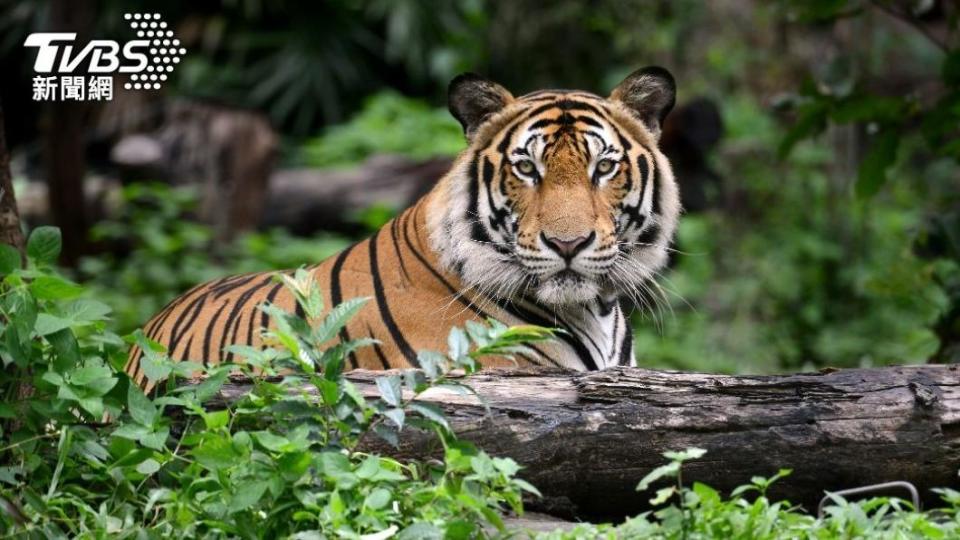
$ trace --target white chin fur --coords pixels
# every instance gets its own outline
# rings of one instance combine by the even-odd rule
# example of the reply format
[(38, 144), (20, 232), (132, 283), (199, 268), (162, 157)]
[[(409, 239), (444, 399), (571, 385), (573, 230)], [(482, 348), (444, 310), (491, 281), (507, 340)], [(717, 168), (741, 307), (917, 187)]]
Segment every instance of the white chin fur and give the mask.
[(566, 277), (550, 278), (541, 283), (536, 289), (536, 296), (539, 301), (547, 305), (559, 306), (581, 304), (589, 302), (597, 298), (600, 294), (600, 287), (595, 282), (586, 280), (578, 280)]

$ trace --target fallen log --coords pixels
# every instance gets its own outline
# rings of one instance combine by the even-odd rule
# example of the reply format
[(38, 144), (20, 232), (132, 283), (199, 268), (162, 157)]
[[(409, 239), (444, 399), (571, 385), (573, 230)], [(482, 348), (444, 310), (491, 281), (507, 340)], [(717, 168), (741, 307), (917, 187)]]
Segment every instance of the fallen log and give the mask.
[[(635, 486), (646, 473), (665, 462), (660, 453), (694, 446), (709, 450), (705, 457), (685, 465), (684, 482), (702, 481), (725, 492), (757, 475), (772, 475), (782, 468), (793, 468), (793, 474), (775, 484), (769, 495), (788, 499), (814, 512), (825, 491), (895, 480), (909, 481), (920, 489), (927, 503), (937, 500), (930, 487), (958, 487), (957, 473), (960, 466), (960, 365), (859, 369), (777, 376), (734, 376), (624, 368), (581, 374), (487, 372), (472, 376), (468, 382), (486, 400), (490, 414), (476, 398), (434, 389), (422, 397), (442, 406), (456, 432), (492, 454), (512, 457), (525, 467), (521, 475), (545, 494), (530, 507), (552, 515), (594, 520), (620, 518), (646, 509), (651, 493), (636, 493)], [(437, 454), (437, 445), (431, 434), (407, 431), (398, 450), (384, 445), (374, 449), (401, 458), (426, 458)], [(384, 373), (357, 371), (348, 376), (370, 397), (378, 395), (373, 380)], [(230, 383), (222, 389), (219, 400), (233, 401), (249, 389), (244, 383)]]

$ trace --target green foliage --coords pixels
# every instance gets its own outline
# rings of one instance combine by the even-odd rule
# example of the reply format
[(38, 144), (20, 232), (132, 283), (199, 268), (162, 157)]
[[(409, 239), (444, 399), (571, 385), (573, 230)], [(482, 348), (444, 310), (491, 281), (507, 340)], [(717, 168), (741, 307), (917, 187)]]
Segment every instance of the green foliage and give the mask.
[(109, 244), (116, 252), (86, 258), (81, 261), (79, 274), (87, 287), (87, 295), (105, 302), (114, 308), (113, 327), (120, 333), (129, 333), (143, 324), (173, 298), (198, 283), (231, 274), (296, 267), (317, 262), (346, 246), (347, 240), (329, 235), (307, 238), (296, 238), (279, 229), (263, 233), (247, 233), (217, 251), (213, 249), (213, 230), (189, 218), (199, 202), (195, 190), (174, 188), (164, 184), (150, 183), (127, 185), (123, 191), (124, 206), (121, 215), (115, 219), (98, 223), (92, 230), (93, 240)]
[[(461, 375), (475, 373), (483, 356), (524, 353), (526, 344), (551, 338), (549, 329), (474, 323), (450, 332), (447, 352), (420, 352), (421, 369), (386, 374), (376, 379), (377, 395), (365, 395), (343, 375), (348, 353), (372, 342), (363, 340), (324, 346), (367, 300), (357, 298), (325, 312), (321, 295), (306, 270), (280, 277), (302, 307), (302, 316), (264, 305), (276, 326), (265, 335), (271, 349), (231, 348), (245, 364), (207, 367), (191, 362), (170, 362), (161, 346), (146, 339), (139, 331), (129, 338), (144, 350), (143, 372), (164, 391), (148, 397), (121, 371), (128, 344), (106, 329), (109, 307), (81, 297), (80, 287), (59, 276), (47, 262), (31, 259), (26, 268), (9, 270), (0, 283), (0, 353), (4, 375), (0, 397), (0, 527), (17, 538), (189, 537), (413, 539), (426, 538), (514, 538), (523, 533), (504, 528), (504, 513), (522, 513), (524, 494), (538, 496), (536, 488), (516, 477), (520, 468), (513, 460), (493, 457), (454, 436), (441, 409), (424, 395), (431, 387), (472, 394)], [(786, 470), (735, 489), (728, 498), (702, 483), (683, 484), (682, 463), (704, 457), (704, 449), (665, 453), (669, 462), (645, 475), (637, 489), (656, 489), (650, 502), (657, 508), (616, 526), (582, 524), (570, 531), (528, 535), (540, 539), (626, 538), (901, 538), (952, 537), (960, 533), (960, 492), (938, 489), (946, 506), (935, 513), (919, 513), (897, 498), (875, 498), (854, 503), (835, 496), (822, 518), (813, 518), (785, 501), (771, 502), (765, 492)], [(373, 436), (395, 446), (406, 430), (435, 432), (443, 451), (443, 462), (405, 462), (361, 451), (361, 445)], [(234, 371), (253, 377), (252, 390), (235, 401), (215, 407), (208, 402)], [(56, 259), (53, 230), (36, 230), (29, 239), (47, 261)], [(105, 412), (113, 421), (100, 424)]]
[[(938, 339), (932, 328), (949, 303), (942, 281), (955, 269), (918, 256), (909, 247), (922, 223), (923, 198), (908, 185), (896, 184), (868, 204), (851, 197), (828, 169), (837, 156), (821, 142), (800, 143), (784, 163), (775, 160), (778, 125), (747, 96), (728, 99), (723, 110), (728, 127), (728, 145), (738, 150), (716, 165), (731, 182), (731, 201), (717, 210), (681, 218), (674, 268), (662, 281), (661, 311), (635, 317), (636, 349), (640, 365), (736, 373), (766, 373), (826, 366), (849, 367), (925, 362), (937, 349)], [(951, 173), (938, 171), (936, 162), (916, 175), (931, 178)]]
[[(522, 493), (536, 494), (535, 488), (515, 477), (520, 468), (510, 459), (493, 458), (453, 435), (440, 408), (422, 397), (432, 387), (471, 393), (459, 373), (475, 373), (482, 355), (524, 353), (524, 344), (549, 339), (551, 331), (536, 327), (506, 327), (496, 322), (451, 332), (449, 353), (422, 352), (425, 369), (379, 377), (380, 399), (369, 399), (342, 374), (348, 353), (372, 342), (368, 339), (324, 347), (366, 300), (358, 299), (333, 308), (326, 316), (319, 291), (306, 270), (282, 278), (303, 309), (304, 318), (264, 304), (277, 327), (265, 336), (276, 347), (262, 350), (234, 346), (232, 351), (245, 358), (246, 364), (209, 367), (190, 362), (172, 362), (139, 331), (131, 338), (145, 351), (144, 374), (167, 390), (158, 397), (146, 396), (121, 370), (128, 346), (104, 328), (107, 306), (77, 297), (81, 289), (53, 272), (47, 263), (31, 260), (30, 267), (7, 274), (0, 288), (3, 323), (0, 344), (5, 373), (0, 415), (5, 422), (0, 453), (0, 496), (5, 507), (18, 510), (0, 514), (0, 525), (31, 537), (221, 537), (274, 538), (298, 533), (299, 537), (397, 538), (483, 538), (502, 528), (503, 511), (522, 512)], [(405, 463), (360, 451), (361, 442), (373, 435), (396, 445), (403, 430), (435, 431), (444, 449), (443, 464)], [(220, 409), (206, 404), (235, 370), (255, 377), (252, 391)], [(44, 296), (35, 295), (33, 285), (40, 279), (59, 284)], [(31, 245), (46, 246), (52, 231), (44, 229), (31, 235)], [(58, 253), (52, 247), (33, 252), (52, 260)], [(176, 383), (200, 375), (202, 383), (182, 385)], [(17, 391), (25, 383), (33, 387), (32, 395)], [(106, 412), (114, 422), (97, 425)], [(23, 523), (15, 523), (14, 515), (23, 513)]]
[(362, 161), (375, 153), (386, 153), (399, 154), (416, 159), (423, 159), (435, 156), (453, 156), (465, 147), (464, 136), (458, 123), (444, 110), (431, 108), (421, 101), (404, 97), (392, 92), (384, 92), (375, 95), (367, 100), (362, 110), (347, 123), (329, 128), (322, 136), (306, 141), (300, 149), (300, 160), (309, 166), (328, 167), (351, 165)]
[(681, 539), (691, 538), (714, 539), (740, 538), (744, 539), (771, 540), (784, 538), (803, 539), (887, 538), (892, 539), (952, 538), (960, 534), (960, 493), (947, 489), (938, 490), (945, 507), (936, 511), (923, 513), (911, 508), (911, 504), (897, 498), (875, 497), (852, 503), (834, 494), (822, 517), (814, 517), (786, 501), (773, 502), (767, 496), (767, 490), (779, 479), (789, 475), (791, 471), (785, 469), (768, 478), (758, 476), (751, 479), (751, 483), (736, 487), (727, 498), (713, 488), (699, 482), (687, 487), (682, 480), (683, 462), (702, 458), (706, 451), (694, 448), (681, 452), (668, 452), (663, 455), (670, 461), (649, 474), (638, 484), (638, 490), (644, 491), (666, 479), (674, 479), (673, 483), (657, 490), (650, 502), (657, 509), (627, 520), (619, 526), (603, 525), (580, 525), (572, 530), (536, 535), (539, 540), (571, 540), (635, 538)]
[[(915, 88), (899, 89), (897, 93), (878, 91), (872, 78), (855, 68), (858, 51), (845, 52), (826, 64), (826, 68), (814, 72), (797, 93), (784, 101), (795, 114), (796, 121), (784, 138), (781, 149), (786, 155), (797, 142), (817, 136), (829, 126), (849, 126), (860, 134), (867, 148), (862, 154), (854, 190), (858, 198), (870, 205), (894, 176), (901, 180), (909, 180), (918, 196), (916, 205), (928, 213), (927, 223), (918, 225), (917, 243), (920, 254), (939, 269), (927, 272), (946, 294), (941, 316), (934, 326), (941, 344), (935, 356), (939, 361), (948, 362), (960, 359), (960, 293), (960, 256), (951, 246), (960, 236), (960, 190), (956, 181), (960, 160), (960, 49), (951, 38), (960, 23), (955, 15), (945, 15), (947, 38), (940, 38), (929, 30), (928, 20), (934, 5), (918, 5), (910, 8), (890, 2), (865, 2), (857, 0), (841, 0), (826, 2), (786, 2), (800, 18), (830, 24), (853, 17), (868, 17), (871, 10), (878, 10), (915, 30), (898, 39), (897, 48), (903, 47), (901, 41), (919, 40), (928, 56), (918, 64)], [(935, 174), (910, 174), (906, 169), (920, 168), (922, 163), (949, 164), (951, 171), (945, 177)], [(897, 164), (900, 160), (910, 164), (898, 169)], [(881, 73), (885, 66), (872, 66)]]

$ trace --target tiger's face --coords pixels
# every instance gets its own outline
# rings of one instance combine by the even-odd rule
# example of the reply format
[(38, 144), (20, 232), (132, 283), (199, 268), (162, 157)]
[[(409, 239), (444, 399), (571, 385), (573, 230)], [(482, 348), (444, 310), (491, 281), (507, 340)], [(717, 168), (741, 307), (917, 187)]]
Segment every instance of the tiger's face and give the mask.
[(674, 85), (669, 73), (659, 68), (647, 68), (631, 75), (606, 99), (585, 92), (542, 91), (515, 98), (498, 85), (468, 74), (451, 82), (450, 109), (463, 125), (470, 144), (444, 182), (446, 206), (432, 231), (443, 262), (467, 284), (482, 293), (508, 299), (521, 295), (551, 306), (575, 305), (622, 295), (637, 296), (665, 263), (680, 210), (670, 165), (657, 146), (661, 122), (674, 103)]

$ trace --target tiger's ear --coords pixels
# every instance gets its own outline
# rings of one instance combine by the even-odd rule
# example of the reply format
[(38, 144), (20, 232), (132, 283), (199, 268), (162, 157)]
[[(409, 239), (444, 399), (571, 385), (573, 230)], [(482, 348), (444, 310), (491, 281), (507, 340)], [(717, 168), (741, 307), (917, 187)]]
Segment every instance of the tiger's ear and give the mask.
[(514, 99), (510, 92), (498, 84), (483, 78), (473, 73), (463, 73), (454, 78), (449, 84), (448, 93), (448, 106), (451, 113), (461, 124), (468, 139), (472, 139), (478, 127), (491, 115), (501, 110)]
[(662, 123), (675, 104), (676, 86), (673, 76), (666, 69), (656, 66), (650, 66), (635, 71), (625, 78), (612, 92), (609, 99), (622, 103), (642, 122), (658, 140), (660, 136)]

